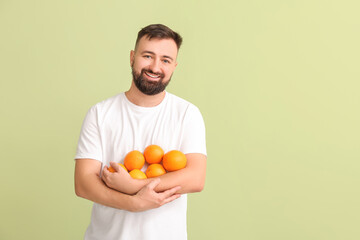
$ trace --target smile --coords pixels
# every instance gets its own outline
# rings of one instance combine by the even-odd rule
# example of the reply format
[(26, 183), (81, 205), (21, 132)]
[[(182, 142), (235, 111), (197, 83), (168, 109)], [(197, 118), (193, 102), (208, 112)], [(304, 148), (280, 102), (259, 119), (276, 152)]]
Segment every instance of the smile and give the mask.
[(150, 74), (149, 72), (145, 72), (145, 74), (151, 78), (155, 79), (159, 79), (160, 77), (160, 75), (154, 74)]

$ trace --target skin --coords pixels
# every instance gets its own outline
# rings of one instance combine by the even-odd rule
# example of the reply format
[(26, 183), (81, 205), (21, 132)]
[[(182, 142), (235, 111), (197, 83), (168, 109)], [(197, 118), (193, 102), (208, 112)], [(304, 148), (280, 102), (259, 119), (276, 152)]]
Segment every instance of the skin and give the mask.
[(125, 194), (110, 188), (101, 180), (100, 176), (101, 166), (101, 162), (91, 159), (76, 159), (75, 174), (75, 189), (76, 195), (89, 200), (109, 207), (121, 209), (133, 212), (139, 212), (159, 207), (180, 197), (180, 195), (175, 192), (179, 191), (180, 187), (169, 188), (169, 189), (163, 192), (156, 192), (155, 187), (160, 183), (160, 179), (150, 182), (134, 195)]
[[(165, 82), (169, 81), (177, 65), (178, 64), (176, 60), (178, 51), (176, 44), (172, 39), (154, 39), (148, 40), (145, 36), (140, 39), (137, 45), (135, 51), (133, 49), (130, 53), (130, 64), (137, 73), (141, 73), (141, 69), (148, 69), (155, 73), (163, 73)], [(165, 92), (162, 92), (156, 95), (151, 96), (144, 94), (138, 90), (133, 81), (132, 82), (130, 89), (125, 93), (127, 98), (133, 103), (139, 106), (146, 107), (152, 107), (157, 105), (161, 103), (165, 96)], [(150, 81), (158, 81), (159, 79), (144, 75)]]
[[(183, 169), (178, 170), (173, 172), (169, 172), (157, 178), (161, 179), (160, 183), (153, 189), (157, 192), (162, 192), (172, 188), (175, 186), (180, 186), (180, 188), (175, 192), (181, 194), (186, 193), (190, 193), (199, 192), (203, 190), (205, 181), (206, 169), (206, 156), (202, 154), (193, 153), (191, 154), (186, 154), (187, 160), (187, 166)], [(106, 185), (113, 189), (124, 193), (131, 194), (135, 194), (142, 188), (154, 179), (146, 179), (140, 180), (131, 178), (127, 171), (122, 168), (115, 162), (110, 162), (110, 165), (114, 168), (116, 172), (112, 173), (108, 171), (106, 166), (103, 171), (102, 178)]]
[[(206, 155), (196, 153), (186, 154), (187, 160), (187, 166), (183, 169), (174, 172), (170, 172), (157, 178), (140, 180), (132, 179), (128, 173), (115, 162), (110, 162), (111, 166), (115, 169), (115, 173), (109, 173), (107, 166), (102, 170), (101, 162), (91, 159), (77, 159), (75, 169), (75, 191), (78, 196), (106, 206), (136, 212), (143, 211), (159, 207), (176, 199), (184, 193), (202, 192), (205, 183), (206, 167)], [(169, 81), (177, 65), (176, 57), (177, 59), (178, 50), (175, 42), (171, 39), (149, 39), (145, 36), (140, 39), (135, 49), (130, 52), (130, 64), (137, 73), (140, 73), (142, 69), (147, 69), (143, 76), (149, 81), (160, 81), (159, 74), (165, 75), (163, 81)], [(161, 103), (165, 96), (165, 92), (150, 96), (142, 93), (132, 81), (130, 88), (125, 94), (129, 101), (139, 106), (146, 107), (152, 107)]]

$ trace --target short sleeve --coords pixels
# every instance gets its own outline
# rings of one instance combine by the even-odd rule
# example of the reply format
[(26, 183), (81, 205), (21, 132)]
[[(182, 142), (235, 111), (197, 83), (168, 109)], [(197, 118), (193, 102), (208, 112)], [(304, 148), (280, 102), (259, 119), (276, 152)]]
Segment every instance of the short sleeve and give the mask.
[(78, 143), (75, 159), (85, 159), (83, 158), (94, 159), (102, 162), (102, 149), (100, 133), (98, 123), (98, 115), (96, 106), (93, 106), (87, 113), (82, 126)]
[(181, 146), (181, 151), (186, 154), (189, 153), (199, 153), (207, 155), (206, 146), (206, 139), (205, 126), (203, 118), (198, 108), (192, 105), (190, 105), (186, 112), (186, 115), (184, 119), (184, 126), (182, 139)]

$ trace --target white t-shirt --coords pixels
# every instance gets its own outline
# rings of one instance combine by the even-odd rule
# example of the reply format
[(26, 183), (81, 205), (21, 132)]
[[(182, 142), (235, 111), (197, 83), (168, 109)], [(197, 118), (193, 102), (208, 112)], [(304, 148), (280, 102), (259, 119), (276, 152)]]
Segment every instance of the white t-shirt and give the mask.
[[(89, 158), (102, 162), (102, 166), (107, 165), (112, 161), (123, 163), (125, 155), (132, 150), (138, 150), (142, 152), (148, 145), (155, 144), (161, 146), (165, 152), (172, 150), (179, 150), (185, 153), (200, 153), (206, 155), (205, 128), (202, 116), (198, 108), (192, 104), (166, 91), (165, 97), (160, 104), (154, 107), (140, 107), (130, 102), (124, 93), (119, 94), (95, 105), (88, 111), (82, 127), (75, 159)], [(179, 198), (156, 209), (136, 213), (112, 208), (95, 203), (94, 202), (90, 224), (85, 234), (85, 240), (91, 240), (95, 239), (108, 240), (187, 240), (186, 221), (187, 197), (185, 193)], [(141, 170), (145, 171), (147, 165)]]

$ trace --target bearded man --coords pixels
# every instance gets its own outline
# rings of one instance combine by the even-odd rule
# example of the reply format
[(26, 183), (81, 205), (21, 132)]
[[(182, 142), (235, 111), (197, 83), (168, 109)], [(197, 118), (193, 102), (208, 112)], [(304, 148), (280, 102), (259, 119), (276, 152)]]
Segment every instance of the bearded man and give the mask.
[[(118, 94), (91, 107), (86, 116), (82, 126), (75, 160), (75, 189), (76, 195), (94, 202), (92, 211), (91, 220), (85, 234), (85, 240), (105, 239), (142, 240), (182, 240), (187, 239), (186, 221), (187, 201), (187, 194), (202, 191), (205, 183), (207, 152), (206, 154), (205, 128), (203, 118), (198, 108), (189, 102), (170, 93), (165, 90), (177, 65), (177, 55), (182, 42), (181, 36), (166, 26), (159, 24), (154, 24), (143, 28), (139, 31), (134, 50), (130, 51), (130, 63), (132, 71), (132, 82), (129, 90)], [(187, 159), (187, 166), (180, 170), (167, 173), (159, 177), (139, 180), (131, 178), (125, 169), (121, 168), (117, 163), (123, 163), (126, 154), (133, 150), (143, 151), (146, 147), (153, 144), (160, 146), (166, 152), (173, 150), (178, 150), (184, 153)], [(109, 172), (108, 166), (113, 166), (115, 173)], [(146, 164), (142, 170), (146, 169)]]

